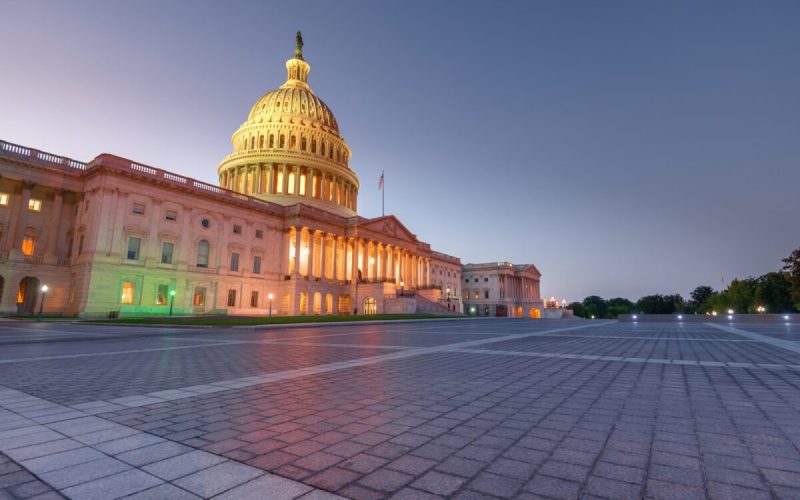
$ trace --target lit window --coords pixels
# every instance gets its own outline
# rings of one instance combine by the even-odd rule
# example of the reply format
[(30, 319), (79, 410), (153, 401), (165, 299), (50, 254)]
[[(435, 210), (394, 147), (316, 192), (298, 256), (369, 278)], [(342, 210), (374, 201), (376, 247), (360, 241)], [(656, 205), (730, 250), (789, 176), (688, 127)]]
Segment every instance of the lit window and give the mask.
[(176, 221), (177, 219), (177, 212), (173, 211), (167, 211), (165, 217), (166, 220), (171, 221)]
[(228, 295), (227, 302), (228, 307), (235, 307), (236, 305), (236, 289), (232, 289), (228, 291)]
[(135, 203), (133, 205), (132, 212), (133, 214), (142, 215), (145, 213), (145, 204)]
[(23, 254), (29, 256), (33, 255), (35, 247), (36, 238), (33, 236), (25, 236), (22, 241), (22, 247), (21, 247)]
[(131, 237), (129, 241), (127, 253), (127, 259), (132, 260), (138, 260), (140, 250), (141, 242), (141, 238)]
[(477, 300), (479, 299), (479, 293), (480, 292), (476, 291), (474, 293), (474, 299)]
[(171, 264), (173, 258), (174, 244), (170, 242), (164, 242), (162, 245), (162, 251), (161, 262), (165, 264)]
[(6, 193), (0, 193), (0, 206), (5, 206), (9, 205), (10, 196)]
[(198, 243), (197, 260), (196, 266), (200, 268), (207, 268), (209, 259), (210, 247), (208, 240), (202, 240)]
[(231, 255), (230, 268), (231, 271), (238, 271), (239, 265), (239, 260), (240, 254), (236, 253), (232, 253)]
[(134, 304), (135, 292), (136, 287), (134, 282), (125, 281), (122, 286), (121, 304)]
[(258, 299), (259, 295), (258, 291), (252, 291), (251, 294), (250, 306), (254, 308), (258, 307)]
[(254, 256), (253, 259), (253, 268), (252, 272), (255, 274), (260, 274), (261, 262), (261, 257), (259, 256)]
[(30, 198), (28, 204), (28, 209), (29, 211), (38, 212), (41, 210), (41, 200)]
[(242, 233), (242, 229), (241, 225), (234, 225), (233, 228), (233, 233), (237, 234), (241, 234)]
[(256, 239), (263, 239), (263, 231), (261, 230), (257, 230), (256, 229), (255, 234)]
[(469, 300), (470, 296), (470, 294), (469, 290), (466, 290), (465, 293), (465, 299)]
[(193, 302), (193, 306), (202, 306), (205, 304), (206, 288), (204, 287), (197, 287), (194, 289)]
[(159, 284), (157, 290), (156, 305), (165, 305), (168, 303), (169, 289), (169, 285), (165, 284)]

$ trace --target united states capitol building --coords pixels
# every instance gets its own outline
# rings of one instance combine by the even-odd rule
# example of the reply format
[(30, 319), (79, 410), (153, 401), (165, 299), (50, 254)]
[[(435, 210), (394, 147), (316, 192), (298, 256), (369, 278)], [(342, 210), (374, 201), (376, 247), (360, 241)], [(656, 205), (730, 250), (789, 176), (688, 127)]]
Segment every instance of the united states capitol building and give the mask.
[[(421, 312), (540, 317), (539, 271), (523, 273), (524, 285), (518, 289), (512, 275), (496, 285), (505, 294), (502, 308), (489, 308), (489, 287), (463, 282), (460, 258), (435, 251), (392, 215), (368, 219), (357, 214), (360, 179), (350, 167), (351, 153), (331, 109), (308, 86), (309, 65), (303, 58), (301, 38), (293, 58), (286, 61), (287, 81), (278, 88), (260, 97), (232, 138), (233, 151), (217, 166), (218, 186), (106, 153), (86, 163), (7, 142), (0, 142), (0, 314), (33, 314), (42, 306), (42, 285), (46, 285), (44, 313), (96, 317), (177, 314), (294, 315), (410, 313)], [(524, 295), (524, 309), (514, 302), (514, 289)], [(476, 305), (465, 310), (465, 300)]]

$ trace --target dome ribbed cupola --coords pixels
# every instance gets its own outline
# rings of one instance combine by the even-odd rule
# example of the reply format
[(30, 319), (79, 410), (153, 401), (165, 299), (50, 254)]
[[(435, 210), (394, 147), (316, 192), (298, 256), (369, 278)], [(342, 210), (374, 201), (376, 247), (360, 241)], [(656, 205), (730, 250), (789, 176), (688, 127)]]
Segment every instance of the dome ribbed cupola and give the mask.
[(332, 111), (308, 86), (309, 64), (303, 59), (301, 35), (298, 31), (294, 57), (286, 61), (287, 79), (279, 88), (266, 93), (256, 101), (246, 120), (232, 136), (233, 153), (225, 158), (217, 168), (221, 187), (283, 205), (305, 203), (345, 216), (355, 215), (357, 206), (358, 178), (348, 165), (351, 151), (340, 134), (338, 125)]

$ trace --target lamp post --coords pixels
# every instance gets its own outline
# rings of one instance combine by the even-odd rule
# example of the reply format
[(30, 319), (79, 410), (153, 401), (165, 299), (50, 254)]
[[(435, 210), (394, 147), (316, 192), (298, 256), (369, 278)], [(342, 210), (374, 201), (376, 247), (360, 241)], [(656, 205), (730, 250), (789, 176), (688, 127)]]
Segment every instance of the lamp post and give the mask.
[(274, 297), (272, 293), (270, 293), (269, 295), (268, 293), (269, 305), (269, 316), (271, 319), (272, 315), (272, 301)]
[(404, 296), (404, 282), (402, 279), (400, 282), (401, 294), (399, 295)]
[(171, 289), (169, 293), (170, 297), (170, 304), (169, 315), (171, 318), (173, 314), (174, 298), (175, 300), (176, 291)]
[(48, 289), (48, 286), (44, 283), (41, 287), (42, 297), (39, 311), (38, 316), (38, 321), (42, 320), (43, 311), (43, 307), (45, 299), (45, 295)]
[(451, 302), (450, 291), (450, 287), (447, 287), (446, 289), (447, 301), (448, 305), (447, 306), (449, 312), (451, 309)]

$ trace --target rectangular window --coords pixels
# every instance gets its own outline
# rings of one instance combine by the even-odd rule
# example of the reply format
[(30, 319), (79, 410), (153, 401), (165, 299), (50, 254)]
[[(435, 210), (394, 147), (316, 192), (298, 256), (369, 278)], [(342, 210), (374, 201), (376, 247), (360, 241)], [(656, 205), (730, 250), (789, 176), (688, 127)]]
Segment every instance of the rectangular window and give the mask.
[(476, 291), (474, 293), (474, 299), (477, 300), (479, 299), (479, 293), (480, 292)]
[(484, 280), (484, 282), (488, 282), (489, 281), (488, 277), (485, 277)]
[(258, 307), (258, 299), (259, 295), (258, 291), (252, 291), (251, 294), (250, 307), (254, 308)]
[(254, 256), (253, 259), (253, 267), (252, 272), (255, 274), (260, 274), (261, 262), (261, 257), (259, 256)]
[(465, 292), (465, 299), (468, 300), (469, 300), (470, 296), (470, 292), (471, 291), (467, 290)]
[(238, 271), (239, 265), (239, 258), (240, 254), (236, 253), (232, 253), (231, 255), (230, 268), (231, 271)]
[(0, 193), (0, 206), (8, 206), (10, 198), (9, 194), (5, 193)]
[(478, 282), (478, 278), (476, 278), (478, 277), (474, 278), (474, 282), (477, 283)]
[(157, 292), (156, 303), (158, 305), (167, 305), (168, 303), (169, 289), (169, 285), (165, 284), (159, 284), (157, 288)]
[(173, 259), (174, 244), (170, 242), (163, 242), (162, 245), (162, 249), (161, 262), (165, 264), (171, 264)]
[(127, 281), (123, 283), (122, 287), (121, 300), (121, 304), (134, 304), (135, 292), (136, 286), (134, 282)]
[(81, 255), (83, 251), (84, 241), (84, 236), (82, 233), (79, 238), (78, 251), (78, 255)]
[(236, 289), (232, 289), (228, 291), (227, 303), (228, 307), (235, 307), (236, 305)]
[(263, 231), (261, 230), (257, 230), (256, 229), (255, 234), (256, 239), (263, 239)]
[(484, 296), (485, 294), (485, 299), (489, 299), (489, 290), (485, 290)]
[(29, 211), (38, 212), (41, 210), (41, 200), (30, 198), (28, 204), (28, 209)]
[(169, 221), (176, 221), (177, 219), (177, 212), (173, 211), (166, 211), (165, 219)]
[(138, 260), (140, 249), (141, 243), (141, 239), (134, 237), (130, 237), (128, 246), (127, 255), (127, 259), (132, 260)]
[(133, 214), (142, 215), (145, 213), (145, 204), (135, 203), (133, 205), (132, 212)]
[(194, 289), (193, 300), (193, 306), (204, 306), (205, 303), (206, 289), (205, 287), (197, 287)]
[(233, 228), (233, 233), (237, 234), (241, 234), (242, 232), (242, 226), (240, 225), (234, 225)]
[(35, 236), (25, 236), (22, 241), (22, 245), (21, 249), (24, 255), (29, 256), (33, 255), (35, 247)]

